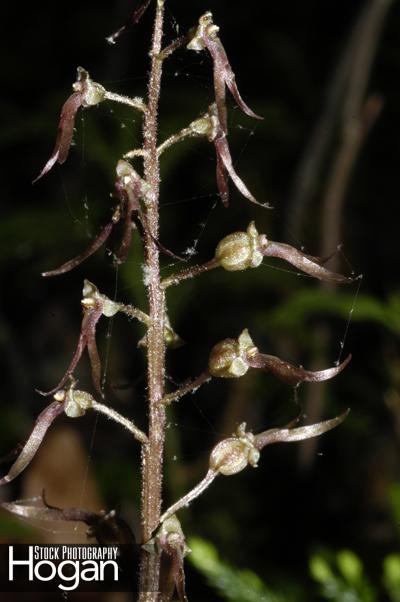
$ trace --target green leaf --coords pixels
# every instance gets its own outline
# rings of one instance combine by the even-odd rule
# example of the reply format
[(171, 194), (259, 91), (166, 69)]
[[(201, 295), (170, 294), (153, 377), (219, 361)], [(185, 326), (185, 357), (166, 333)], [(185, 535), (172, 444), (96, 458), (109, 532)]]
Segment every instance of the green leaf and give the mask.
[(330, 314), (347, 320), (350, 314), (353, 322), (370, 321), (380, 324), (396, 335), (400, 335), (400, 293), (393, 293), (386, 302), (382, 302), (369, 295), (360, 294), (356, 299), (354, 293), (342, 292), (337, 291), (334, 296), (324, 290), (306, 288), (292, 293), (286, 303), (281, 303), (277, 309), (270, 314), (268, 321), (269, 327), (287, 330), (304, 327), (306, 320), (317, 313)]
[(361, 561), (352, 551), (348, 550), (343, 550), (337, 553), (337, 564), (339, 569), (346, 581), (352, 584), (358, 584), (362, 580), (363, 574), (363, 567)]
[(334, 579), (334, 575), (328, 563), (322, 556), (318, 555), (313, 555), (309, 561), (309, 565), (310, 573), (314, 580), (322, 584), (324, 584)]
[(400, 554), (390, 554), (384, 559), (383, 566), (383, 583), (387, 591), (392, 602), (400, 602)]

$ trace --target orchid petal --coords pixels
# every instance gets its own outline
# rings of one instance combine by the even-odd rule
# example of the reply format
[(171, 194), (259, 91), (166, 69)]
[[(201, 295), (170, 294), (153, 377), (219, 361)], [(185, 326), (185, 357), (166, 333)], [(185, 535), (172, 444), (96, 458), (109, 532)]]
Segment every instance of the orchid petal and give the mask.
[(36, 420), (34, 427), (28, 439), (22, 449), (18, 457), (11, 467), (7, 475), (6, 475), (0, 479), (0, 486), (10, 482), (14, 479), (28, 466), (35, 455), (47, 431), (56, 417), (64, 411), (64, 404), (54, 401), (42, 411)]
[(84, 94), (81, 92), (74, 92), (67, 100), (64, 104), (61, 111), (55, 146), (53, 151), (49, 159), (38, 176), (33, 180), (33, 184), (49, 172), (56, 162), (63, 164), (67, 158), (72, 141), (76, 114), (78, 110), (84, 103)]
[(229, 206), (229, 188), (226, 170), (220, 154), (216, 151), (216, 178), (219, 195), (224, 206), (227, 207)]
[(349, 409), (335, 418), (307, 426), (292, 428), (270, 429), (254, 436), (254, 446), (259, 450), (263, 449), (266, 445), (281, 442), (294, 442), (315, 437), (320, 435), (334, 428), (343, 422), (349, 413)]
[(161, 566), (160, 587), (162, 598), (166, 602), (172, 599), (175, 588), (180, 602), (188, 602), (185, 589), (184, 558), (190, 550), (185, 543), (185, 537), (178, 519), (173, 515), (166, 519), (162, 524), (156, 536), (157, 547), (162, 550), (161, 561)]
[(132, 240), (132, 231), (135, 226), (132, 220), (132, 216), (135, 211), (141, 214), (141, 211), (138, 199), (138, 184), (133, 182), (132, 188), (128, 188), (119, 190), (119, 186), (116, 186), (118, 192), (123, 203), (124, 211), (124, 218), (122, 239), (117, 253), (116, 254), (116, 263), (121, 264), (127, 260)]
[(264, 369), (271, 372), (275, 376), (286, 383), (295, 386), (302, 382), (320, 382), (331, 379), (341, 372), (347, 365), (350, 361), (352, 356), (350, 355), (339, 365), (331, 368), (319, 371), (311, 371), (305, 370), (301, 367), (297, 367), (275, 356), (258, 353), (247, 359), (249, 365), (254, 368)]
[(107, 240), (111, 233), (114, 223), (110, 222), (104, 226), (96, 238), (92, 241), (87, 249), (79, 255), (63, 264), (59, 268), (41, 273), (43, 277), (50, 277), (63, 274), (72, 270), (83, 262), (97, 251)]
[(331, 271), (325, 268), (317, 262), (317, 258), (305, 254), (293, 247), (287, 244), (270, 241), (267, 241), (262, 250), (262, 254), (266, 257), (274, 257), (283, 259), (302, 271), (307, 274), (320, 280), (341, 283), (349, 283), (353, 281), (353, 278), (344, 276)]
[[(215, 149), (218, 157), (234, 183), (243, 196), (257, 205), (267, 208), (269, 207), (268, 203), (262, 203), (258, 202), (248, 189), (236, 172), (233, 166), (226, 135), (221, 131), (214, 140)], [(221, 182), (222, 177), (221, 166), (219, 166), (217, 161), (217, 181), (220, 192), (222, 187), (222, 200), (225, 205), (227, 204), (226, 198), (226, 194), (224, 194), (225, 187)]]
[(13, 502), (9, 503), (2, 503), (1, 507), (15, 515), (25, 518), (36, 520), (55, 521), (74, 521), (87, 523), (90, 518), (90, 513), (76, 508), (73, 508), (69, 510), (63, 510), (56, 508), (46, 506), (42, 507), (26, 505), (22, 503)]
[(125, 24), (112, 34), (105, 39), (111, 44), (115, 44), (116, 41), (125, 31), (138, 23), (149, 6), (152, 0), (147, 0), (144, 2), (134, 10)]
[(67, 381), (72, 375), (79, 362), (85, 348), (88, 347), (89, 356), (92, 372), (92, 382), (97, 391), (102, 395), (101, 388), (101, 364), (95, 339), (95, 329), (98, 321), (102, 314), (102, 308), (101, 304), (96, 304), (92, 307), (84, 307), (84, 313), (81, 325), (81, 330), (76, 348), (71, 361), (64, 375), (58, 384), (49, 392), (38, 391), (41, 395), (48, 396), (53, 394), (64, 386)]
[(41, 506), (35, 506), (22, 502), (3, 502), (0, 506), (14, 515), (33, 520), (52, 521), (82, 522), (89, 526), (88, 535), (91, 537), (95, 537), (100, 545), (131, 544), (135, 544), (135, 538), (128, 524), (113, 511), (106, 513), (102, 512), (97, 514), (93, 512), (78, 508), (73, 508), (63, 509), (48, 505), (43, 497)]
[(91, 368), (92, 378), (93, 385), (100, 395), (103, 395), (101, 389), (101, 361), (97, 347), (95, 335), (96, 335), (96, 326), (98, 321), (102, 314), (102, 308), (96, 308), (88, 311), (84, 318), (83, 317), (82, 328), (86, 334), (86, 341)]
[[(222, 108), (222, 102), (225, 103), (225, 98), (218, 92), (225, 83), (238, 105), (244, 113), (251, 117), (260, 120), (264, 118), (258, 115), (245, 103), (240, 94), (236, 83), (235, 76), (230, 64), (225, 50), (220, 40), (217, 36), (214, 39), (205, 33), (203, 36), (204, 43), (211, 54), (214, 64), (214, 82), (216, 97), (216, 101), (218, 106), (218, 98), (220, 98)], [(219, 111), (220, 117), (221, 112)]]
[(77, 346), (75, 350), (69, 366), (68, 367), (64, 375), (57, 385), (51, 390), (46, 392), (45, 391), (37, 390), (38, 393), (44, 396), (48, 396), (52, 395), (57, 391), (62, 388), (73, 373), (86, 347), (87, 342), (85, 333), (81, 330), (79, 337)]

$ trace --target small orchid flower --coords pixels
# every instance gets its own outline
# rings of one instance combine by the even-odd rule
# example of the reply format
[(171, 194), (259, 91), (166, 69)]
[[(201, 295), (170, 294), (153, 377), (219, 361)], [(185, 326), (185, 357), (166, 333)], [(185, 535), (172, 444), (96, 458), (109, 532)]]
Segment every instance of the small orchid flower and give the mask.
[(218, 117), (223, 131), (227, 134), (227, 125), (225, 95), (225, 86), (228, 88), (238, 105), (244, 113), (251, 117), (258, 119), (263, 119), (262, 117), (253, 112), (243, 100), (240, 94), (236, 83), (235, 76), (230, 64), (225, 50), (218, 36), (219, 27), (213, 23), (212, 12), (207, 12), (200, 17), (198, 27), (187, 47), (189, 50), (201, 51), (207, 48), (213, 60), (214, 76), (214, 86)]
[(243, 196), (255, 204), (268, 208), (271, 207), (266, 203), (259, 203), (248, 189), (236, 172), (234, 168), (227, 139), (227, 135), (221, 124), (216, 103), (212, 103), (209, 107), (207, 112), (184, 128), (164, 141), (157, 149), (159, 156), (172, 145), (185, 139), (195, 137), (206, 137), (208, 141), (213, 143), (216, 151), (216, 177), (219, 194), (222, 202), (226, 208), (229, 204), (229, 193), (228, 178), (230, 177)]
[[(110, 319), (119, 312), (123, 313), (130, 318), (134, 318), (149, 327), (151, 323), (150, 317), (136, 307), (111, 300), (106, 295), (102, 294), (94, 284), (85, 278), (82, 292), (83, 296), (81, 302), (83, 313), (80, 334), (76, 348), (70, 363), (63, 377), (55, 388), (47, 392), (37, 391), (44, 396), (51, 395), (63, 388), (67, 381), (73, 379), (73, 374), (82, 356), (83, 352), (87, 348), (91, 367), (92, 381), (96, 391), (103, 396), (103, 392), (101, 388), (101, 362), (96, 343), (96, 326), (102, 315)], [(178, 347), (184, 342), (174, 331), (167, 316), (165, 320), (164, 336), (167, 344), (171, 347)], [(144, 339), (141, 344), (146, 344)]]
[(68, 417), (74, 419), (85, 415), (89, 409), (102, 414), (121, 425), (131, 433), (137, 441), (143, 444), (148, 444), (148, 438), (146, 434), (139, 429), (133, 421), (128, 419), (121, 415), (113, 409), (96, 401), (88, 392), (75, 389), (76, 381), (70, 377), (71, 383), (67, 389), (58, 389), (53, 396), (53, 400), (39, 415), (35, 422), (33, 429), (24, 445), (22, 445), (18, 455), (8, 472), (4, 477), (0, 478), (0, 486), (8, 483), (15, 479), (31, 462), (39, 448), (48, 430), (56, 418), (63, 413)]
[(180, 523), (176, 516), (174, 515), (166, 519), (161, 525), (154, 539), (157, 546), (161, 553), (161, 566), (160, 589), (163, 600), (168, 601), (172, 600), (175, 589), (179, 598), (179, 602), (188, 602), (185, 587), (184, 558), (190, 551), (186, 543), (184, 534)]
[(55, 163), (63, 164), (67, 159), (72, 140), (76, 115), (79, 108), (93, 106), (98, 104), (105, 99), (106, 91), (101, 85), (96, 83), (91, 80), (87, 71), (81, 67), (78, 67), (77, 74), (77, 80), (73, 85), (74, 92), (67, 100), (64, 104), (61, 111), (55, 146), (53, 151), (49, 159), (38, 176), (33, 182), (37, 181), (52, 169)]
[(220, 267), (228, 271), (242, 271), (249, 268), (256, 268), (260, 266), (264, 257), (274, 257), (283, 259), (309, 276), (325, 281), (340, 283), (350, 283), (359, 277), (347, 277), (329, 270), (321, 265), (322, 259), (306, 254), (287, 244), (270, 241), (265, 234), (259, 234), (253, 220), (249, 225), (246, 232), (242, 231), (235, 232), (223, 238), (217, 246), (214, 258), (205, 264), (190, 268), (169, 276), (162, 281), (163, 289), (176, 284), (184, 280), (193, 277), (207, 271)]
[(341, 283), (349, 283), (354, 279), (330, 271), (322, 266), (320, 259), (306, 254), (287, 244), (270, 241), (265, 234), (259, 234), (253, 220), (249, 225), (246, 232), (235, 232), (221, 240), (216, 249), (215, 257), (221, 267), (228, 271), (238, 271), (253, 267), (258, 267), (262, 262), (264, 257), (274, 257), (283, 259), (303, 272), (320, 280)]
[(254, 435), (251, 431), (246, 431), (246, 423), (240, 424), (236, 432), (230, 437), (219, 442), (213, 449), (209, 457), (209, 468), (204, 478), (189, 492), (170, 507), (160, 518), (161, 524), (181, 509), (188, 506), (196, 498), (206, 490), (218, 475), (230, 476), (239, 473), (248, 466), (256, 468), (260, 457), (260, 451), (267, 445), (280, 442), (293, 442), (316, 437), (334, 428), (343, 422), (349, 413), (349, 409), (335, 418), (311, 425), (293, 428), (289, 426), (282, 428), (270, 429)]
[(239, 378), (245, 375), (250, 368), (261, 369), (270, 373), (283, 382), (296, 387), (303, 382), (320, 382), (328, 380), (338, 375), (347, 365), (351, 359), (351, 353), (342, 363), (330, 368), (319, 371), (310, 371), (293, 365), (275, 356), (260, 353), (246, 328), (237, 339), (228, 338), (216, 344), (209, 353), (208, 368), (197, 377), (184, 383), (176, 390), (165, 395), (162, 399), (162, 403), (166, 405), (178, 400), (188, 393), (193, 393), (201, 386), (210, 381), (212, 377), (221, 378)]
[(286, 383), (295, 386), (302, 382), (320, 382), (331, 379), (340, 373), (351, 360), (351, 354), (339, 365), (325, 370), (313, 372), (293, 365), (277, 357), (260, 353), (251, 338), (246, 328), (237, 339), (226, 339), (215, 345), (212, 350), (209, 357), (208, 372), (211, 376), (222, 378), (238, 378), (246, 374), (249, 368), (262, 369), (273, 374), (277, 378)]
[(101, 362), (96, 343), (96, 327), (98, 322), (102, 315), (110, 317), (116, 314), (119, 310), (118, 304), (113, 302), (99, 292), (96, 286), (85, 279), (83, 289), (83, 297), (81, 302), (83, 310), (83, 315), (80, 334), (76, 348), (69, 366), (64, 375), (56, 387), (47, 393), (39, 392), (45, 396), (53, 394), (64, 386), (73, 373), (84, 351), (87, 347), (91, 366), (93, 384), (97, 392), (103, 395), (101, 388)]
[(59, 268), (41, 273), (43, 277), (50, 277), (60, 275), (68, 272), (78, 266), (97, 251), (108, 239), (115, 226), (123, 219), (123, 233), (121, 242), (118, 250), (115, 255), (115, 260), (117, 264), (123, 263), (127, 258), (130, 249), (132, 237), (132, 231), (136, 227), (132, 219), (135, 212), (142, 216), (141, 212), (139, 199), (144, 193), (146, 189), (145, 183), (130, 164), (124, 160), (120, 160), (117, 164), (116, 170), (117, 178), (115, 184), (115, 189), (120, 202), (112, 215), (110, 222), (103, 227), (97, 237), (94, 239), (86, 250), (76, 257), (64, 263)]
[(264, 207), (269, 207), (268, 203), (259, 203), (254, 197), (237, 174), (233, 166), (227, 139), (228, 132), (225, 87), (229, 89), (236, 102), (243, 112), (249, 116), (258, 119), (264, 119), (253, 112), (243, 100), (237, 86), (235, 76), (230, 64), (225, 50), (218, 36), (219, 27), (213, 23), (212, 12), (206, 12), (199, 20), (199, 24), (186, 48), (191, 50), (200, 51), (207, 49), (212, 57), (214, 82), (215, 102), (209, 109), (209, 115), (212, 122), (212, 129), (209, 135), (209, 140), (214, 142), (216, 153), (216, 177), (218, 189), (222, 203), (227, 207), (229, 203), (228, 174), (240, 192), (249, 200)]

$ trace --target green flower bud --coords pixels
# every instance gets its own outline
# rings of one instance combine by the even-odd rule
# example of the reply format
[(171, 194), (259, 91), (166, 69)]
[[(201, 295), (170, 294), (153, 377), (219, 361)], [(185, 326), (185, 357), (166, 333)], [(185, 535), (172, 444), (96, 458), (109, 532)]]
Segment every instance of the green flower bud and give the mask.
[(215, 345), (210, 354), (208, 368), (211, 375), (220, 378), (237, 378), (243, 376), (249, 368), (248, 357), (258, 352), (246, 328), (241, 334), (238, 339), (226, 339)]
[(87, 107), (96, 105), (103, 101), (105, 96), (106, 92), (105, 88), (99, 84), (91, 80), (89, 74), (86, 70), (81, 67), (78, 67), (78, 74), (77, 81), (73, 85), (73, 89), (75, 92), (79, 92), (83, 94), (83, 106)]
[(187, 45), (187, 49), (197, 51), (201, 51), (205, 49), (204, 36), (205, 34), (211, 37), (215, 37), (219, 31), (219, 27), (213, 24), (212, 19), (212, 13), (208, 11), (200, 17), (199, 22), (197, 29), (189, 43)]
[(86, 411), (92, 407), (93, 397), (85, 391), (75, 390), (72, 385), (68, 390), (62, 389), (58, 390), (54, 395), (54, 399), (59, 402), (65, 402), (64, 413), (71, 418), (75, 418), (83, 416), (86, 412)]
[(97, 287), (92, 283), (85, 278), (82, 294), (83, 292), (83, 298), (81, 301), (82, 306), (87, 309), (92, 308), (98, 305), (102, 308), (102, 314), (106, 317), (113, 317), (120, 309), (120, 304), (111, 300), (106, 296), (100, 293)]
[(246, 232), (235, 232), (227, 236), (221, 240), (216, 249), (215, 257), (223, 268), (228, 271), (238, 271), (258, 267), (263, 261), (262, 247), (265, 237), (259, 234), (253, 221), (249, 225)]
[(223, 475), (228, 476), (235, 474), (241, 471), (249, 465), (256, 468), (260, 455), (259, 451), (254, 447), (254, 436), (252, 432), (245, 432), (246, 424), (242, 423), (238, 428), (236, 435), (222, 441), (215, 446), (211, 453), (209, 463), (210, 469)]

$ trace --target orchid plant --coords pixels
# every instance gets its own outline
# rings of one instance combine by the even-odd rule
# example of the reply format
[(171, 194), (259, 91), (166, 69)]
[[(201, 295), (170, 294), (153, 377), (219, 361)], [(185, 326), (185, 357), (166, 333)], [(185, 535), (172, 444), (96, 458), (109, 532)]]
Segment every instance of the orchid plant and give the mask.
[[(226, 88), (231, 93), (235, 102), (248, 117), (262, 119), (251, 110), (240, 95), (234, 74), (211, 13), (207, 11), (189, 32), (163, 47), (164, 0), (145, 0), (132, 14), (126, 24), (107, 39), (112, 43), (139, 21), (144, 12), (152, 5), (156, 9), (150, 55), (151, 61), (147, 99), (125, 97), (110, 91), (93, 81), (86, 70), (79, 68), (72, 94), (62, 107), (54, 150), (35, 181), (46, 175), (56, 163), (66, 162), (73, 137), (75, 118), (78, 111), (106, 102), (124, 103), (143, 116), (143, 147), (126, 151), (116, 166), (115, 196), (117, 200), (109, 221), (85, 250), (59, 267), (43, 273), (46, 278), (64, 274), (78, 266), (105, 244), (114, 228), (122, 228), (121, 242), (114, 254), (115, 264), (126, 262), (134, 234), (136, 230), (143, 244), (148, 306), (146, 310), (112, 300), (100, 292), (96, 285), (85, 279), (83, 288), (81, 329), (72, 359), (63, 376), (51, 391), (41, 393), (53, 399), (39, 415), (31, 433), (6, 475), (0, 479), (0, 485), (6, 485), (18, 476), (30, 464), (52, 423), (60, 414), (76, 419), (91, 410), (105, 415), (126, 429), (142, 448), (141, 556), (139, 598), (143, 601), (170, 600), (176, 591), (181, 602), (186, 601), (184, 559), (189, 552), (177, 515), (209, 487), (218, 475), (233, 476), (248, 467), (256, 467), (262, 450), (272, 443), (297, 441), (321, 435), (342, 423), (348, 412), (329, 420), (306, 426), (297, 426), (298, 419), (286, 426), (254, 433), (242, 422), (233, 435), (218, 442), (210, 452), (207, 474), (195, 487), (168, 508), (162, 510), (163, 453), (168, 406), (214, 378), (233, 379), (243, 378), (250, 368), (268, 372), (290, 386), (296, 386), (303, 382), (320, 382), (337, 376), (350, 361), (350, 356), (339, 365), (315, 372), (291, 364), (280, 358), (260, 352), (246, 329), (237, 337), (216, 342), (209, 355), (207, 367), (202, 374), (170, 392), (165, 391), (165, 349), (182, 343), (168, 320), (167, 289), (185, 280), (217, 268), (232, 272), (259, 267), (265, 257), (283, 260), (310, 277), (329, 282), (348, 283), (354, 279), (330, 271), (323, 266), (324, 261), (284, 243), (271, 241), (265, 234), (259, 234), (253, 221), (245, 231), (235, 231), (221, 240), (212, 259), (205, 264), (188, 267), (165, 278), (160, 276), (160, 253), (169, 253), (159, 241), (160, 158), (170, 147), (188, 138), (203, 137), (214, 145), (216, 161), (216, 184), (220, 200), (226, 208), (229, 203), (229, 178), (246, 200), (268, 208), (268, 203), (257, 201), (235, 170), (228, 143)], [(101, 360), (96, 343), (96, 327), (101, 317), (110, 318), (118, 314), (139, 320), (147, 329), (146, 336), (138, 343), (147, 349), (148, 427), (144, 433), (132, 420), (122, 416), (107, 404), (101, 378)], [(158, 110), (163, 64), (173, 52), (186, 48), (190, 51), (209, 53), (212, 63), (215, 100), (202, 115), (163, 142), (158, 141)], [(118, 542), (134, 541), (129, 526), (113, 511), (99, 515), (78, 508), (64, 509), (52, 507), (43, 496), (34, 504), (19, 502), (2, 503), (3, 508), (19, 516), (44, 520), (71, 520), (83, 522), (89, 526), (89, 534), (105, 542), (104, 529)], [(94, 394), (78, 389), (74, 374), (86, 348), (89, 356)], [(142, 176), (132, 163), (141, 158), (143, 162)], [(169, 571), (162, 573), (160, 567), (162, 558), (168, 562)]]

